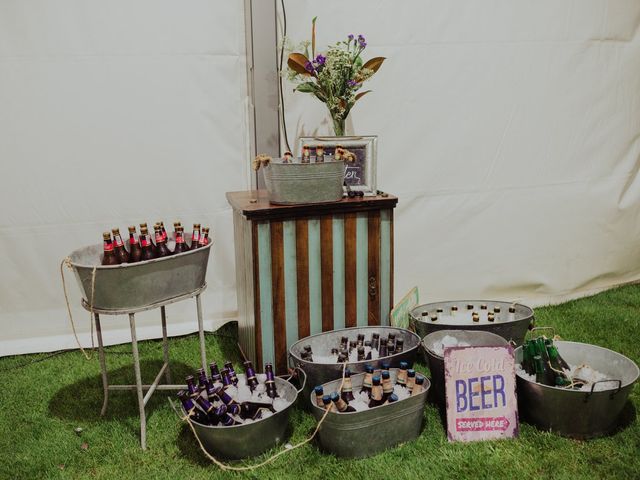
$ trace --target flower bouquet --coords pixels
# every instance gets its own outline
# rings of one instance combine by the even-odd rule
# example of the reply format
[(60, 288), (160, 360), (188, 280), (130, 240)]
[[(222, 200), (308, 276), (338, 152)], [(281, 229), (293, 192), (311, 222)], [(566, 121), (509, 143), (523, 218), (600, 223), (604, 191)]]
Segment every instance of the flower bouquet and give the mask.
[(316, 54), (315, 43), (315, 28), (316, 18), (312, 20), (311, 49), (309, 53), (309, 41), (302, 44), (303, 52), (292, 52), (288, 58), (288, 79), (297, 84), (295, 91), (312, 94), (326, 105), (332, 118), (335, 136), (344, 136), (345, 122), (347, 117), (356, 102), (372, 90), (360, 91), (364, 82), (373, 76), (379, 69), (386, 58), (376, 57), (364, 62), (362, 54), (367, 45), (365, 36), (349, 34), (347, 39), (329, 46), (326, 52)]

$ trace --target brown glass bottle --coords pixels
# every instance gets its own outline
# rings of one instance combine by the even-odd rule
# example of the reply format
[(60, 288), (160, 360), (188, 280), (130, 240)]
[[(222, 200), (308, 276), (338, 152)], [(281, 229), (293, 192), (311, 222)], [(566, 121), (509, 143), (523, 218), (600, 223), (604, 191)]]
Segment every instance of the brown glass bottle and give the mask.
[(120, 228), (113, 228), (112, 231), (113, 234), (114, 252), (120, 263), (129, 263), (129, 254), (125, 248), (119, 229)]
[(129, 247), (129, 262), (134, 263), (140, 261), (142, 253), (141, 249), (136, 233), (136, 226), (128, 226), (129, 236), (129, 241), (128, 239)]
[(171, 255), (171, 253), (166, 245), (166, 241), (163, 236), (161, 227), (158, 223), (155, 228), (155, 236), (157, 253), (157, 257), (159, 258)]
[(199, 247), (202, 247), (208, 245), (209, 241), (209, 227), (203, 227), (202, 230), (198, 244)]
[(198, 223), (194, 223), (193, 225), (193, 229), (191, 237), (191, 244), (190, 248), (191, 250), (195, 249), (199, 247), (200, 231), (200, 224)]
[(184, 237), (184, 232), (182, 226), (175, 226), (175, 245), (173, 253), (175, 254), (182, 253), (188, 251), (188, 248), (185, 242)]
[(166, 244), (168, 238), (167, 233), (164, 226), (164, 222), (162, 221), (158, 222), (158, 223), (161, 228), (161, 230), (162, 236)]
[(118, 265), (120, 262), (115, 254), (110, 232), (103, 232), (103, 256), (101, 264), (104, 265)]
[(152, 243), (148, 231), (147, 225), (148, 224), (144, 223), (140, 225), (141, 232), (140, 235), (141, 257), (142, 260), (150, 260), (156, 258)]

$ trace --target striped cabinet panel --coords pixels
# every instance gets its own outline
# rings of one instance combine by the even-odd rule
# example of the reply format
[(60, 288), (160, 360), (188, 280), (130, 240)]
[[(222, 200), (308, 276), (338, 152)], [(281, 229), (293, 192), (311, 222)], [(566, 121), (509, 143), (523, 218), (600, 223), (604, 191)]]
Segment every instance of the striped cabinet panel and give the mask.
[[(314, 205), (301, 209), (286, 208), (278, 215), (253, 215), (234, 207), (234, 220), (240, 341), (246, 353), (259, 367), (270, 361), (278, 372), (286, 372), (288, 349), (298, 339), (325, 331), (355, 326), (388, 324), (388, 316), (393, 303), (393, 208), (397, 199), (390, 205), (387, 197), (386, 202), (346, 201), (346, 207), (340, 208), (344, 201), (333, 205), (332, 209), (319, 213)], [(266, 211), (283, 209), (270, 205)]]

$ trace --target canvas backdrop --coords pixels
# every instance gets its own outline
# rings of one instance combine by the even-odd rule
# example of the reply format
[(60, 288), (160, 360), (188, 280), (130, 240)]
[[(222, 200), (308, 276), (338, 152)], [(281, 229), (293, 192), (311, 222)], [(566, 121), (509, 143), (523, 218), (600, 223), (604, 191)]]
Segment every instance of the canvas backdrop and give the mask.
[[(374, 90), (352, 110), (347, 133), (379, 136), (378, 186), (400, 198), (395, 217), (395, 299), (417, 284), (423, 301), (474, 298), (518, 300), (538, 305), (584, 295), (640, 277), (640, 3), (634, 0), (528, 1), (287, 1), (288, 35), (294, 42), (309, 38), (311, 18), (318, 16), (318, 46), (323, 47), (354, 32), (367, 36), (366, 57), (380, 55), (389, 58), (368, 86)], [(100, 242), (101, 232), (114, 226), (180, 219), (186, 226), (196, 221), (210, 225), (215, 237), (203, 301), (206, 328), (213, 329), (236, 316), (232, 218), (223, 193), (249, 187), (248, 103), (242, 2), (174, 1), (97, 2), (64, 0), (59, 2), (6, 0), (0, 3), (0, 158), (2, 162), (0, 209), (0, 355), (74, 347), (58, 270), (60, 261), (77, 247)], [(298, 136), (330, 133), (328, 114), (316, 99), (296, 92), (285, 80), (285, 98), (289, 141), (294, 146)], [(168, 306), (170, 336), (197, 330), (194, 301)], [(79, 307), (80, 293), (68, 271), (72, 306), (83, 344), (90, 345), (88, 313)], [(129, 340), (127, 317), (106, 317), (103, 322), (106, 344)], [(140, 338), (160, 337), (159, 312), (140, 314)]]

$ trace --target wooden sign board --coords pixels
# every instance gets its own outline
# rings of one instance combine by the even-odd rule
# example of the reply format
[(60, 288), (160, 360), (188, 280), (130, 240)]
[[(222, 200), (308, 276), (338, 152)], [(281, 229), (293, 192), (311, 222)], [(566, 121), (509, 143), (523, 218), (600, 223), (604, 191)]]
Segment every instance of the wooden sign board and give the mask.
[(447, 347), (444, 352), (447, 425), (448, 441), (471, 441), (512, 438), (517, 436), (519, 427), (516, 392), (515, 367), (513, 349), (510, 345), (498, 347)]
[(409, 312), (418, 305), (419, 299), (418, 287), (413, 287), (393, 308), (390, 313), (390, 325), (407, 329), (409, 326)]

